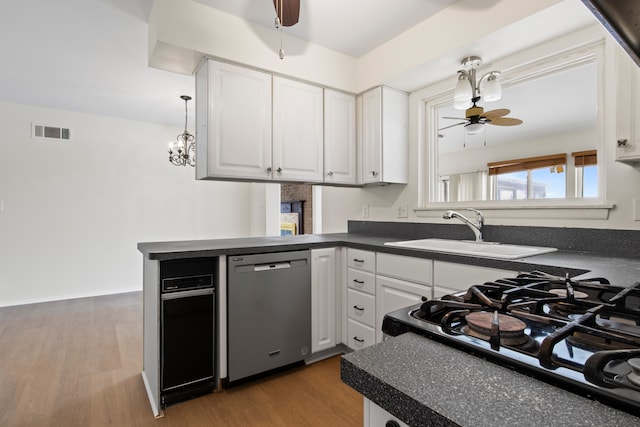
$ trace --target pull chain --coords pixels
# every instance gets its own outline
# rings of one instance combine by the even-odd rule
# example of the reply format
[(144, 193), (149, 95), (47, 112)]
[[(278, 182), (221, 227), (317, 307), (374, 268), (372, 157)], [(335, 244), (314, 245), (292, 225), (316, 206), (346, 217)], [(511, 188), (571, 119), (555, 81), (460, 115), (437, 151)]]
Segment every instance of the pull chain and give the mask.
[(279, 56), (282, 61), (284, 58), (284, 51), (282, 46), (283, 32), (283, 21), (283, 0), (280, 0), (280, 25), (281, 23), (280, 30), (280, 43)]

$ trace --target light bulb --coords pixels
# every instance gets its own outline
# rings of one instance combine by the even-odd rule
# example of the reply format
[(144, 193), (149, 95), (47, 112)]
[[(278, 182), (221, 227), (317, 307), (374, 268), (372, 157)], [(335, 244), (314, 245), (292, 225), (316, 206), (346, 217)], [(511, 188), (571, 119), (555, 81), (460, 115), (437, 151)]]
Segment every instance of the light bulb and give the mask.
[(482, 99), (487, 102), (491, 102), (499, 100), (502, 96), (502, 92), (501, 87), (497, 79), (498, 73), (492, 72), (488, 77), (482, 88)]
[(455, 109), (463, 110), (468, 108), (472, 106), (471, 99), (473, 96), (471, 85), (468, 79), (467, 71), (460, 70), (458, 80), (454, 92), (454, 98), (453, 105)]

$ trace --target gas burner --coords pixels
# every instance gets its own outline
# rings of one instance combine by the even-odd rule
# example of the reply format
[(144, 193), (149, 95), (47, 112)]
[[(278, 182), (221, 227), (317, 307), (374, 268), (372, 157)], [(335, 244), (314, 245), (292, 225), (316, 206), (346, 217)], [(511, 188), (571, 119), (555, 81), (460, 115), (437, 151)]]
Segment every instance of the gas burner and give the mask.
[[(559, 288), (555, 288), (557, 289), (550, 289), (549, 292), (554, 294), (560, 297), (567, 298), (567, 297), (569, 293), (565, 287), (565, 289)], [(573, 294), (573, 298), (580, 299), (585, 299), (589, 297), (590, 296), (586, 293), (578, 291), (574, 291)]]
[(567, 343), (573, 346), (587, 351), (596, 352), (602, 350), (616, 350), (631, 349), (635, 348), (633, 345), (627, 344), (601, 337), (591, 335), (587, 333), (577, 332), (566, 338)]
[(633, 370), (627, 374), (627, 379), (635, 385), (640, 387), (640, 358), (632, 358), (626, 361)]
[(522, 345), (528, 342), (529, 338), (525, 333), (526, 323), (514, 317), (496, 312), (471, 312), (464, 317), (468, 325), (461, 328), (462, 332), (468, 335), (476, 337), (490, 342), (492, 337), (499, 338), (500, 345), (513, 346), (517, 346)]

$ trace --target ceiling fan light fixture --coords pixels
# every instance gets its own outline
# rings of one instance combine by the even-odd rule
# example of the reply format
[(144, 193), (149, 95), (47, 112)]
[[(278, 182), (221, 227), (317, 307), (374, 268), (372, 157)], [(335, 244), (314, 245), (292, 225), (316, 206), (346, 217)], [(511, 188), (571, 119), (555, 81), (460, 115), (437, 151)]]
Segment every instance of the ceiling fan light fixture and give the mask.
[(465, 129), (466, 133), (470, 135), (474, 135), (480, 133), (484, 128), (484, 124), (480, 123), (471, 123), (467, 125), (466, 124)]
[(468, 77), (468, 73), (464, 70), (459, 70), (458, 72), (459, 74), (457, 83), (455, 88), (454, 95), (454, 108), (456, 109), (463, 110), (469, 108), (471, 105), (471, 99), (473, 96), (473, 91), (470, 83)]
[(499, 72), (491, 71), (487, 76), (487, 78), (483, 85), (482, 90), (482, 99), (487, 102), (491, 102), (499, 100), (502, 98), (502, 89), (500, 84), (497, 79)]

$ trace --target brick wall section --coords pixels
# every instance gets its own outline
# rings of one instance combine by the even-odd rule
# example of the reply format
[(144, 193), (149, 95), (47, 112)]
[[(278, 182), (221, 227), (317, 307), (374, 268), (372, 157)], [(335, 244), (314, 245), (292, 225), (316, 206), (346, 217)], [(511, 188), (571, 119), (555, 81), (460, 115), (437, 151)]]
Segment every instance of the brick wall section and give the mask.
[(313, 234), (312, 205), (312, 189), (310, 184), (301, 184), (283, 183), (281, 186), (281, 201), (283, 202), (303, 200), (305, 202), (303, 206), (304, 224), (304, 234)]

